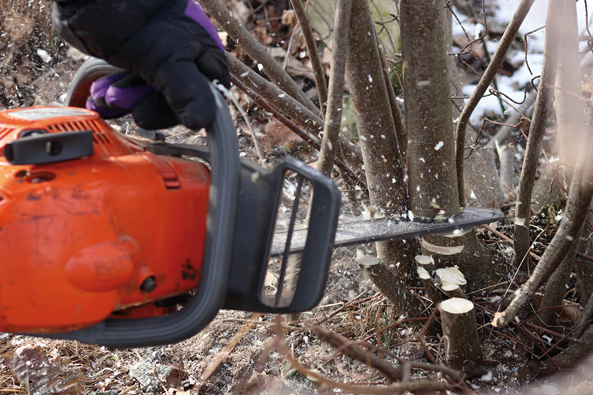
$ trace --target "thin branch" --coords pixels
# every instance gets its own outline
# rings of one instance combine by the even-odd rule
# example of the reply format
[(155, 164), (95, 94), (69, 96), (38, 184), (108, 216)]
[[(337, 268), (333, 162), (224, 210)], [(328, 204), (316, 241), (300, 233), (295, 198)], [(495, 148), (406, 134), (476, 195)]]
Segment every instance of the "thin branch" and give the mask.
[(506, 53), (514, 39), (518, 30), (526, 16), (532, 5), (535, 0), (522, 0), (519, 6), (500, 41), (492, 59), (460, 116), (457, 126), (457, 137), (456, 160), (459, 198), (461, 206), (465, 206), (463, 171), (465, 131), (471, 115), (481, 98), (500, 69)]
[[(329, 99), (325, 119), (323, 137), (317, 170), (329, 176), (333, 165), (333, 161), (338, 151), (339, 137), (341, 124), (343, 101), (343, 92), (345, 80), (345, 70), (350, 22), (351, 4), (351, 0), (337, 0), (334, 25), (335, 29), (333, 44), (333, 55), (331, 63), (331, 71), (329, 87)], [(301, 0), (293, 0), (298, 3)]]
[(309, 19), (303, 6), (300, 0), (291, 0), (291, 3), (298, 21), (301, 27), (307, 49), (313, 70), (319, 101), (321, 106), (322, 114), (326, 114), (326, 104), (328, 96), (327, 86), (325, 79), (325, 75), (313, 35)]
[(256, 133), (253, 129), (249, 116), (240, 104), (233, 94), (230, 94), (231, 100), (237, 109), (241, 114), (248, 128), (254, 142), (255, 147), (261, 164), (264, 165), (264, 159)]

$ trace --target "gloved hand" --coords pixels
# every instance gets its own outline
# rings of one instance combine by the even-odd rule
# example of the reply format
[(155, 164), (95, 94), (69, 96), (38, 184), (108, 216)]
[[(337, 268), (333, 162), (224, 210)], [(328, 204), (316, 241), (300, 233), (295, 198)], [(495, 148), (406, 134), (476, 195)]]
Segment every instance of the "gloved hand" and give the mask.
[(94, 100), (100, 99), (98, 105), (102, 108), (101, 95), (104, 101), (111, 95), (118, 97), (110, 108), (131, 109), (140, 127), (148, 129), (162, 128), (181, 121), (185, 126), (195, 130), (208, 125), (214, 120), (215, 103), (206, 80), (217, 80), (226, 87), (230, 87), (230, 76), (222, 45), (214, 28), (198, 4), (190, 0), (61, 0), (54, 3), (52, 15), (57, 32), (78, 49), (90, 55), (104, 59), (115, 66), (125, 69), (133, 75), (119, 75), (120, 80), (98, 81), (95, 85)]
[(148, 130), (168, 128), (179, 124), (180, 120), (165, 100), (164, 95), (146, 83), (141, 77), (125, 72), (121, 72), (102, 77), (91, 84), (90, 95), (86, 103), (86, 108), (97, 112), (102, 117), (106, 119), (115, 118), (131, 113), (139, 126)]

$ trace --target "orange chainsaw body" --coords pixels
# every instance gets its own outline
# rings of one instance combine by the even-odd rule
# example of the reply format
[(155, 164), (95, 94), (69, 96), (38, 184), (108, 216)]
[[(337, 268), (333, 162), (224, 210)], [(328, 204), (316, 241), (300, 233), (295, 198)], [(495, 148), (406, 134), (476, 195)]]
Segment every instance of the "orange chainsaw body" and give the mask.
[[(58, 107), (37, 107), (0, 112), (0, 332), (60, 332), (78, 329), (98, 323), (111, 316), (122, 318), (165, 314), (171, 308), (155, 306), (154, 302), (185, 294), (196, 287), (199, 279), (206, 231), (209, 179), (209, 169), (200, 162), (150, 153), (142, 142), (130, 139), (117, 132), (93, 112), (78, 108)], [(32, 132), (36, 134), (92, 131), (93, 154), (85, 157), (52, 163), (16, 165), (10, 164), (5, 155), (6, 145)]]

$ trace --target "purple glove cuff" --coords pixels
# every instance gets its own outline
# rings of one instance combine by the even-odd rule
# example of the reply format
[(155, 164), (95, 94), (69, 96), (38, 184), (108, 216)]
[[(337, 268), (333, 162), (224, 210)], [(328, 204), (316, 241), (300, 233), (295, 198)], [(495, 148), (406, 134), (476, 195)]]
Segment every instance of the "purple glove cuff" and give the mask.
[(204, 28), (218, 45), (220, 49), (224, 52), (224, 47), (219, 37), (216, 28), (212, 24), (200, 5), (193, 0), (188, 0), (187, 6), (185, 10), (185, 14), (191, 18)]

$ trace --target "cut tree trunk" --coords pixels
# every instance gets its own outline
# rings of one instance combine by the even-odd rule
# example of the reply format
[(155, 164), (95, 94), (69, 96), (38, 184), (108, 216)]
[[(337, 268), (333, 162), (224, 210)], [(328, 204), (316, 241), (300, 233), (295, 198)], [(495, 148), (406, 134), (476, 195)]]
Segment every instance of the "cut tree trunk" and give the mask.
[(441, 319), (443, 330), (443, 335), (448, 337), (449, 341), (449, 346), (446, 353), (446, 359), (448, 362), (469, 360), (478, 363), (483, 361), (483, 354), (479, 339), (477, 328), (474, 305), (470, 300), (459, 298), (452, 298), (440, 303)]

